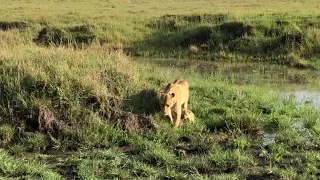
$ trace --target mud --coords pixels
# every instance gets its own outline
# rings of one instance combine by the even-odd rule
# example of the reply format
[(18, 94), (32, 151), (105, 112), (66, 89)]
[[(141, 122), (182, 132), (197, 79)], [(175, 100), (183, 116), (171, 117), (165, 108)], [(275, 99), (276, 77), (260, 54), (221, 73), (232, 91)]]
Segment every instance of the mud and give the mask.
[(183, 156), (200, 155), (208, 154), (210, 150), (213, 147), (211, 146), (216, 140), (213, 138), (207, 138), (203, 139), (199, 138), (200, 137), (195, 138), (191, 136), (189, 137), (185, 136), (181, 136), (178, 140), (180, 142), (179, 145), (175, 145), (171, 147), (172, 151), (178, 156), (183, 157)]
[(248, 175), (246, 178), (246, 180), (274, 180), (281, 179), (281, 176), (277, 174), (275, 174), (271, 172), (267, 173), (268, 172), (260, 174), (256, 174)]

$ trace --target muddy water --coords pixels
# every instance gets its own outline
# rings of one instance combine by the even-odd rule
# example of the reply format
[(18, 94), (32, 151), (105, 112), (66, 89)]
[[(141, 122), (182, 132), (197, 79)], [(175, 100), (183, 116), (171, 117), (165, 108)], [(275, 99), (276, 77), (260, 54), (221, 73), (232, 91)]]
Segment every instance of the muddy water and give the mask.
[(298, 104), (313, 103), (316, 107), (320, 107), (320, 71), (312, 70), (301, 70), (284, 66), (259, 63), (242, 63), (222, 62), (218, 62), (194, 60), (163, 59), (162, 59), (137, 59), (137, 61), (148, 63), (155, 64), (161, 67), (167, 67), (184, 70), (197, 72), (227, 80), (232, 83), (242, 85), (256, 85), (264, 87), (269, 87), (284, 94), (284, 97), (294, 96)]

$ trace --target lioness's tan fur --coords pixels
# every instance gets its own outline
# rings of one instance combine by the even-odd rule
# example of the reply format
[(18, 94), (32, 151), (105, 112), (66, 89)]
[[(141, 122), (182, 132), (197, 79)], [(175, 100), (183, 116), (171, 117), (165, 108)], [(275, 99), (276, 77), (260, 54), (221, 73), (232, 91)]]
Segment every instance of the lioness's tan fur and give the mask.
[[(189, 97), (189, 85), (187, 81), (182, 79), (178, 79), (172, 83), (169, 83), (164, 90), (160, 94), (160, 104), (163, 114), (169, 116), (170, 119), (172, 124), (174, 123), (175, 127), (178, 127), (181, 119), (181, 114), (185, 114), (185, 112), (187, 112)], [(173, 121), (172, 112), (172, 111), (176, 113), (176, 118), (175, 122)], [(183, 111), (182, 113), (182, 109), (183, 107)]]

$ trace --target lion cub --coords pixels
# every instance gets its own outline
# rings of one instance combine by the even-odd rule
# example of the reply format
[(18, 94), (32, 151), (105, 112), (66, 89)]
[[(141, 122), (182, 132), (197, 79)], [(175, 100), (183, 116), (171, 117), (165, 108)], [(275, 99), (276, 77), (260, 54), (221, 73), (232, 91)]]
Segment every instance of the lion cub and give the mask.
[(183, 120), (186, 120), (192, 123), (194, 123), (195, 119), (195, 115), (194, 114), (191, 110), (187, 110), (183, 116)]
[[(173, 82), (174, 83), (170, 83), (165, 87), (164, 91), (160, 92), (160, 99), (159, 99), (161, 110), (163, 114), (169, 116), (171, 123), (175, 125), (175, 127), (178, 127), (181, 119), (181, 115), (188, 111), (187, 110), (189, 98), (189, 85), (187, 81), (182, 79), (178, 79)], [(173, 121), (172, 112), (172, 111), (177, 114), (176, 115), (175, 122)]]

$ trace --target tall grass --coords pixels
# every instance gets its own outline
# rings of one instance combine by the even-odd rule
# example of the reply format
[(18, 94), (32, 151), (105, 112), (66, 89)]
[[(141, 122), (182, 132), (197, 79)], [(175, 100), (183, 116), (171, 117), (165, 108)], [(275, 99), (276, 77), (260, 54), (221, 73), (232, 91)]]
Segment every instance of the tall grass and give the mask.
[[(317, 140), (317, 126), (312, 119), (301, 119), (307, 123), (308, 131), (313, 134), (311, 143), (306, 148), (303, 144), (308, 136), (298, 131), (289, 131), (298, 118), (303, 118), (305, 113), (318, 114), (313, 107), (297, 110), (294, 101), (282, 101), (278, 94), (270, 90), (252, 86), (240, 86), (232, 84), (232, 81), (217, 79), (212, 76), (194, 71), (156, 66), (152, 63), (132, 61), (120, 51), (106, 51), (98, 47), (79, 49), (64, 47), (55, 47), (45, 48), (30, 44), (13, 44), (2, 47), (0, 76), (1, 82), (1, 102), (0, 115), (2, 122), (0, 135), (3, 147), (16, 156), (21, 156), (26, 152), (45, 153), (53, 150), (58, 153), (51, 156), (58, 158), (61, 151), (75, 151), (91, 154), (94, 149), (107, 149), (108, 158), (103, 156), (104, 152), (97, 152), (94, 156), (73, 158), (61, 162), (75, 166), (76, 175), (85, 178), (95, 177), (106, 178), (117, 177), (121, 178), (138, 177), (161, 178), (209, 178), (218, 173), (222, 178), (232, 176), (246, 177), (250, 174), (259, 173), (263, 163), (270, 161), (273, 166), (281, 168), (292, 155), (287, 153), (290, 148), (297, 148), (295, 153), (300, 154), (307, 148), (316, 148)], [(172, 128), (168, 120), (159, 115), (156, 92), (175, 79), (180, 77), (187, 79), (190, 83), (191, 97), (190, 108), (196, 115), (196, 125), (186, 125), (179, 129)], [(263, 132), (274, 132), (279, 134), (279, 143), (266, 150), (265, 160), (261, 160), (257, 153), (265, 152), (255, 148), (269, 148), (263, 145)], [(142, 120), (146, 114), (154, 127), (141, 124), (150, 122)], [(58, 167), (57, 172), (67, 172)], [(307, 168), (306, 172), (315, 172)], [(299, 169), (300, 165), (291, 167)], [(119, 152), (124, 153), (120, 158)], [(49, 160), (42, 160), (50, 164)], [(287, 140), (289, 134), (291, 139)], [(115, 163), (111, 166), (111, 161)]]
[[(281, 63), (286, 60), (294, 66), (302, 68), (317, 68), (318, 35), (316, 1), (288, 3), (271, 1), (261, 2), (249, 1), (253, 4), (203, 1), (134, 1), (63, 1), (51, 1), (43, 2), (35, 1), (31, 4), (0, 1), (2, 13), (0, 18), (12, 25), (12, 21), (27, 21), (27, 27), (0, 31), (0, 145), (4, 150), (0, 151), (0, 175), (9, 178), (80, 178), (123, 179), (130, 178), (153, 179), (204, 179), (311, 178), (317, 178), (320, 163), (317, 152), (319, 143), (319, 125), (316, 120), (320, 111), (306, 104), (299, 108), (292, 99), (285, 99), (279, 94), (269, 88), (247, 85), (235, 85), (232, 79), (215, 77), (209, 73), (201, 73), (194, 69), (160, 66), (144, 61), (134, 61), (126, 54), (152, 56), (169, 56), (197, 58), (197, 52), (210, 59), (219, 58), (241, 61), (251, 54), (253, 59), (266, 58), (271, 54)], [(158, 91), (177, 78), (185, 78), (190, 84), (190, 109), (196, 114), (196, 121), (194, 125), (184, 123), (181, 128), (173, 129), (168, 120), (159, 114)], [(260, 55), (260, 47), (276, 45), (282, 41), (288, 43)], [(279, 20), (282, 15), (270, 15), (285, 11), (296, 15)], [(266, 145), (264, 141), (267, 133), (274, 135), (274, 142)], [(249, 16), (244, 10), (255, 7)], [(276, 9), (278, 5), (289, 5), (284, 9)], [(177, 8), (182, 15), (173, 16), (165, 14), (176, 14)], [(310, 27), (305, 27), (307, 20), (314, 24)], [(12, 11), (21, 13), (10, 16)], [(277, 33), (269, 37), (265, 33)], [(297, 20), (297, 16), (308, 19)], [(234, 51), (226, 51), (233, 47)]]
[[(154, 1), (149, 2), (143, 1), (134, 2), (98, 1), (91, 2), (85, 1), (65, 1), (61, 2), (51, 1), (46, 2), (34, 1), (32, 6), (24, 3), (17, 5), (4, 0), (0, 9), (3, 13), (0, 17), (2, 29), (16, 26), (12, 23), (26, 22), (26, 26), (18, 26), (24, 39), (33, 40), (40, 45), (54, 44), (58, 45), (70, 43), (78, 47), (92, 43), (102, 45), (106, 48), (116, 49), (121, 45), (127, 53), (135, 56), (154, 57), (167, 57), (241, 61), (267, 61), (273, 63), (284, 64), (300, 68), (319, 68), (319, 28), (319, 14), (316, 10), (319, 5), (318, 1), (310, 1), (282, 2), (269, 0), (264, 2), (251, 0), (246, 2), (202, 1), (195, 2), (191, 1), (177, 1), (173, 2), (167, 1), (158, 2)], [(10, 12), (19, 9), (20, 14), (11, 16)]]

